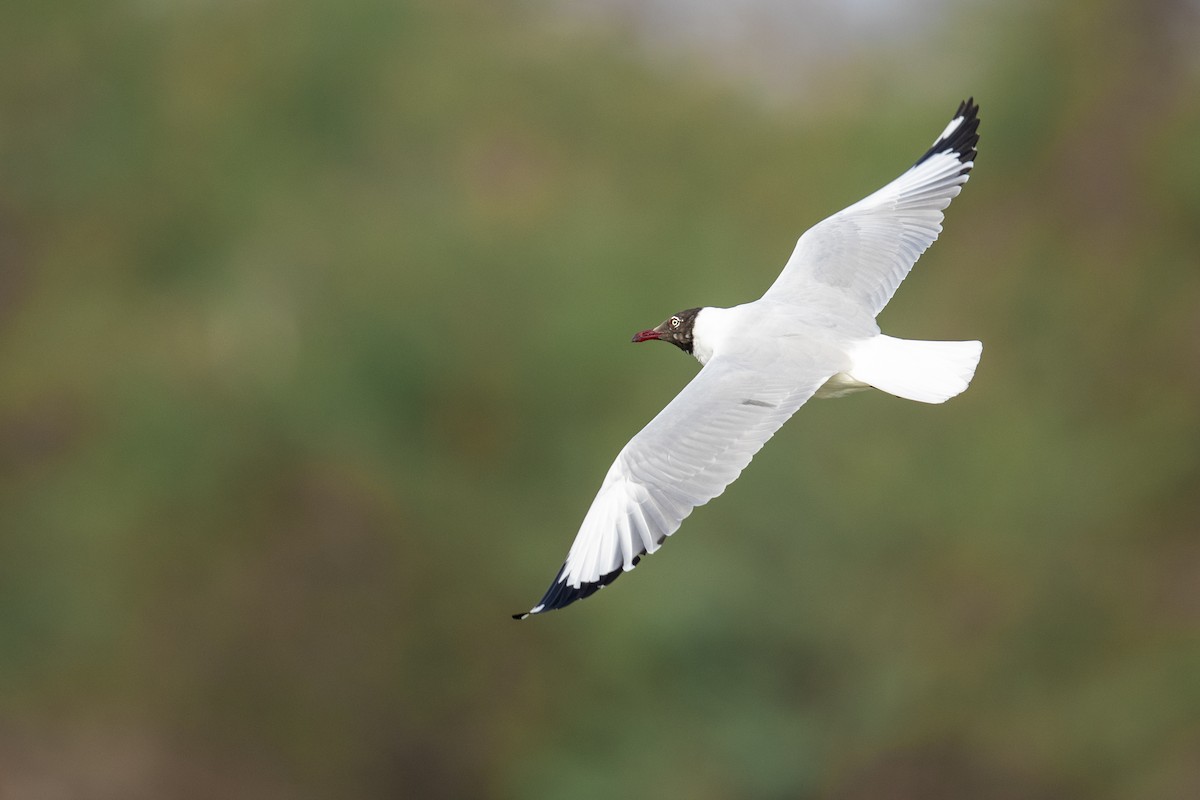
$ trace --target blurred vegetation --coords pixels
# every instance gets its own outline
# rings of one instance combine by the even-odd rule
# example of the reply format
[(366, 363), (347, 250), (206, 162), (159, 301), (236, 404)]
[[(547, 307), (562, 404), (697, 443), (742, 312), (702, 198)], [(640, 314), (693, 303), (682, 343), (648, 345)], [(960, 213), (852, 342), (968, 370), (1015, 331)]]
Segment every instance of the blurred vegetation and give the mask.
[[(299, 3), (139, 2), (7, 4), (0, 19), (0, 796), (18, 798), (677, 797), (700, 798), (1189, 798), (1200, 796), (1200, 75), (1194, 2), (1072, 2), (958, 7), (907, 48), (850, 45), (846, 59), (804, 77), (803, 101), (769, 104), (682, 54), (652, 63), (624, 28), (571, 24), (558, 6), (375, 1)], [(507, 619), (545, 589), (615, 451), (695, 373), (673, 348), (630, 349), (627, 336), (684, 306), (750, 301), (773, 280), (800, 231), (899, 173), (969, 93), (982, 102), (981, 152), (973, 181), (949, 212), (946, 230), (881, 318), (893, 335), (985, 341), (984, 359), (970, 392), (941, 408), (867, 395), (806, 406), (719, 501), (696, 512), (665, 550), (601, 597), (520, 625)]]

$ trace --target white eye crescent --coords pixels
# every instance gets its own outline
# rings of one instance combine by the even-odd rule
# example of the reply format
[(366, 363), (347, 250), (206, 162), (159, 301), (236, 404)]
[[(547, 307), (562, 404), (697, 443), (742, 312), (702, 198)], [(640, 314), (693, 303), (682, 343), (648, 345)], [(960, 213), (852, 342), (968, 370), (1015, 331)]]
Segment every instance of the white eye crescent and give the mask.
[(680, 317), (676, 316), (672, 316), (670, 319), (670, 324), (672, 328), (678, 328), (681, 323)]

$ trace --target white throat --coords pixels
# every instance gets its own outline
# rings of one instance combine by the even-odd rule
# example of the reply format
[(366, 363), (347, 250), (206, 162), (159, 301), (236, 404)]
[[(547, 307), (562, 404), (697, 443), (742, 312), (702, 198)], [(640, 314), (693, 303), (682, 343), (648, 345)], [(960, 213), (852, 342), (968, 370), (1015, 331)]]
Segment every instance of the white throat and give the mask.
[(720, 348), (725, 339), (726, 330), (729, 321), (728, 316), (729, 309), (714, 307), (703, 307), (696, 315), (693, 322), (692, 337), (692, 354), (702, 365), (706, 364)]

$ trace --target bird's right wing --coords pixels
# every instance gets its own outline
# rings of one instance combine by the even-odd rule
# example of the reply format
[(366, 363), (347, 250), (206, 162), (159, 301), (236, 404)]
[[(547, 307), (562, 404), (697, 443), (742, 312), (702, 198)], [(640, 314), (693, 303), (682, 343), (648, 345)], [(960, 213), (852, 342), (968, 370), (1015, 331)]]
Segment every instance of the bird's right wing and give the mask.
[(624, 447), (609, 470), (561, 569), (539, 603), (518, 618), (563, 607), (595, 592), (635, 566), (643, 554), (655, 552), (667, 536), (675, 532), (692, 510), (722, 493), (735, 480), (766, 441), (837, 369), (820, 363), (817, 357), (786, 356), (777, 349), (773, 363), (749, 365), (735, 358), (715, 357), (659, 414)]
[(978, 107), (972, 99), (961, 103), (953, 119), (925, 154), (905, 173), (870, 195), (813, 226), (800, 237), (788, 263), (763, 298), (792, 303), (811, 303), (815, 297), (835, 298), (839, 307), (869, 312), (871, 319), (883, 309), (921, 254), (935, 241), (942, 229), (943, 212), (968, 179), (975, 158), (978, 139)]

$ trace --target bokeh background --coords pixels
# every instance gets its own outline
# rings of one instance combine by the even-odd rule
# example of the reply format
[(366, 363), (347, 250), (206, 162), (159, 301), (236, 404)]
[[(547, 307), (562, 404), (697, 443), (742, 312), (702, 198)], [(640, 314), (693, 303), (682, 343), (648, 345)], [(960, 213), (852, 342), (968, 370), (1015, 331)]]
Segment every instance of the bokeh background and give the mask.
[[(0, 797), (43, 798), (1198, 798), (1200, 785), (1200, 6), (1191, 0), (740, 2), (716, 9), (682, 2), (129, 1), (4, 4), (0, 26)], [(935, 408), (870, 393), (806, 406), (719, 501), (698, 510), (660, 553), (602, 595), (545, 617), (513, 623), (545, 590), (616, 450), (697, 371), (673, 347), (628, 345), (630, 334), (685, 306), (751, 301), (771, 283), (803, 229), (888, 181), (918, 157), (967, 94), (982, 102), (980, 157), (943, 233), (880, 319), (895, 336), (984, 340), (984, 358), (969, 393)]]

